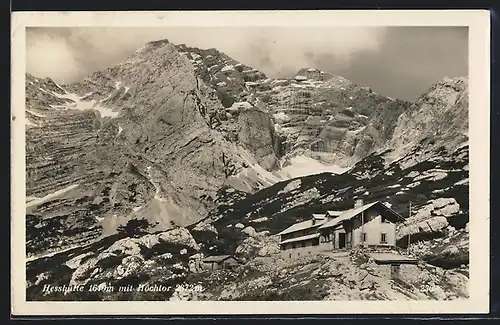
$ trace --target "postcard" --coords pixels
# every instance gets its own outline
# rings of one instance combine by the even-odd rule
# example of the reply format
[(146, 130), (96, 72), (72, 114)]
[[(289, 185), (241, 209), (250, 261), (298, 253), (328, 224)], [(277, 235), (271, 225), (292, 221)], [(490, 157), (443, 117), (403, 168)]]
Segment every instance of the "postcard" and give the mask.
[(489, 308), (489, 11), (373, 11), (14, 12), (12, 16), (12, 219), (12, 313), (16, 315), (390, 314), (485, 313)]

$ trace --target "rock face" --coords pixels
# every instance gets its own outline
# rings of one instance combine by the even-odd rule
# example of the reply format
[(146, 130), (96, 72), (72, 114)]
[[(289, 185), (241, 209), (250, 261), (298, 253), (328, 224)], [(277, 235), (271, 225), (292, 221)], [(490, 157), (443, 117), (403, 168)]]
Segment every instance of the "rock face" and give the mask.
[[(28, 238), (36, 247), (27, 251), (34, 253), (55, 246), (62, 247), (95, 239), (100, 233), (108, 234), (135, 217), (146, 218), (152, 229), (163, 230), (175, 226), (185, 226), (200, 220), (212, 206), (217, 192), (230, 177), (238, 179), (238, 173), (246, 167), (262, 164), (270, 170), (276, 165), (272, 121), (255, 108), (234, 121), (227, 120), (223, 106), (217, 98), (213, 99), (213, 90), (201, 80), (191, 62), (178, 52), (176, 46), (165, 41), (151, 42), (119, 65), (93, 74), (79, 83), (59, 86), (49, 79), (40, 80), (28, 75), (26, 80), (27, 96), (27, 146), (27, 196), (30, 197), (28, 222), (29, 234), (44, 232), (58, 237)], [(245, 177), (246, 190), (253, 190), (252, 177), (259, 180), (259, 173)], [(230, 137), (234, 132), (242, 138), (241, 143)]]
[(427, 158), (429, 152), (438, 147), (442, 146), (451, 152), (468, 140), (468, 113), (469, 105), (468, 98), (469, 94), (467, 77), (460, 77), (458, 78), (446, 78), (432, 86), (426, 93), (419, 97), (417, 101), (399, 117), (394, 129), (394, 133), (389, 145), (396, 149), (398, 155), (403, 155), (411, 152), (414, 147), (415, 143), (420, 141), (426, 150), (422, 150), (417, 154), (413, 154), (412, 160), (423, 160)]
[(278, 126), (277, 130), (283, 142), (282, 147), (285, 156), (283, 160), (285, 165), (294, 155), (305, 155), (329, 163), (333, 163), (343, 166), (350, 166), (373, 151), (384, 146), (387, 141), (391, 138), (394, 124), (399, 116), (410, 104), (406, 102), (385, 97), (372, 91), (368, 88), (359, 86), (341, 77), (331, 75), (315, 69), (302, 69), (295, 78), (287, 80), (276, 80), (266, 83), (269, 87), (257, 90), (257, 95), (265, 101)]
[[(250, 151), (260, 150), (256, 157), (265, 156), (264, 169), (272, 170), (277, 158), (284, 167), (296, 156), (306, 156), (325, 163), (345, 166), (349, 166), (373, 151), (384, 146), (391, 138), (395, 124), (399, 116), (411, 105), (407, 102), (393, 99), (374, 93), (370, 88), (357, 85), (345, 79), (314, 68), (300, 69), (295, 77), (284, 79), (270, 79), (262, 72), (245, 65), (214, 49), (205, 50), (184, 45), (177, 45), (178, 52), (192, 63), (198, 76), (212, 89), (210, 98), (220, 100), (225, 108), (225, 113), (217, 113), (217, 127), (229, 131), (230, 137), (236, 138), (235, 129), (244, 128), (245, 118), (240, 116), (242, 111), (255, 115), (255, 110), (245, 111), (251, 107), (266, 112), (266, 117), (260, 112), (257, 116), (263, 119), (261, 136), (257, 142), (251, 144)], [(269, 145), (265, 145), (265, 150), (261, 150), (262, 143), (271, 144), (274, 149), (270, 150)], [(240, 120), (237, 127), (232, 123), (235, 119)], [(249, 143), (243, 135), (243, 143)], [(272, 122), (267, 121), (272, 116)]]
[(256, 158), (260, 165), (267, 170), (271, 170), (276, 169), (278, 160), (275, 151), (278, 145), (274, 131), (274, 125), (269, 115), (264, 112), (254, 108), (255, 109), (246, 109), (239, 114), (238, 121), (241, 128), (240, 130), (238, 139)]

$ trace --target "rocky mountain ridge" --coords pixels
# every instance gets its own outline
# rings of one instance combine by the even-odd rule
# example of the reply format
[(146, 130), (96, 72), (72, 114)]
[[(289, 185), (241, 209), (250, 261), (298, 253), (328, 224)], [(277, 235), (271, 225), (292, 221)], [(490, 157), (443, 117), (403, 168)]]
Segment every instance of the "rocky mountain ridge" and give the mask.
[[(384, 146), (391, 137), (397, 117), (411, 105), (411, 103), (383, 96), (374, 92), (370, 88), (357, 85), (344, 78), (313, 68), (301, 68), (294, 78), (276, 79), (268, 78), (264, 73), (243, 64), (214, 49), (207, 50), (179, 45), (179, 52), (190, 60), (199, 76), (213, 88), (226, 109), (231, 112), (243, 107), (252, 105), (272, 115), (275, 127), (275, 137), (279, 140), (274, 150), (281, 168), (293, 163), (293, 158), (298, 156), (312, 158), (325, 164), (343, 167), (348, 167), (371, 152)], [(282, 173), (288, 177), (302, 174), (292, 173)]]
[[(411, 237), (409, 252), (438, 268), (463, 269), (468, 263), (468, 83), (467, 78), (443, 79), (412, 104), (382, 96), (342, 78), (316, 69), (302, 69), (291, 79), (272, 79), (214, 49), (203, 50), (162, 40), (149, 43), (120, 64), (93, 74), (79, 83), (61, 86), (50, 80), (26, 75), (27, 254), (32, 257), (28, 263), (29, 295), (36, 300), (44, 283), (56, 282), (63, 284), (112, 282), (142, 284), (152, 280), (170, 279), (172, 287), (197, 284), (186, 278), (192, 271), (190, 260), (199, 260), (200, 254), (236, 254), (252, 265), (256, 256), (273, 258), (278, 249), (275, 233), (313, 213), (350, 208), (356, 198), (384, 201), (408, 219), (398, 227), (398, 244), (406, 248)], [(325, 172), (307, 175), (297, 168), (297, 160), (307, 168)], [(334, 169), (330, 163), (345, 167), (342, 174), (330, 173)], [(209, 296), (230, 299), (222, 293), (213, 291)], [(413, 213), (407, 214), (410, 201)]]
[[(211, 206), (217, 190), (226, 183), (248, 192), (271, 184), (275, 179), (266, 182), (266, 170), (258, 164), (272, 159), (272, 146), (270, 151), (258, 142), (272, 143), (272, 121), (256, 108), (247, 107), (235, 118), (229, 119), (219, 101), (210, 97), (211, 91), (195, 74), (191, 64), (178, 53), (174, 45), (164, 41), (150, 43), (119, 65), (93, 74), (81, 82), (69, 85), (58, 85), (49, 79), (40, 79), (26, 75), (27, 160), (28, 234), (35, 236), (27, 241), (35, 245), (34, 251), (44, 248), (57, 247), (81, 243), (74, 240), (74, 235), (92, 229), (92, 235), (85, 236), (80, 240), (95, 238), (101, 229), (104, 234), (109, 234), (132, 218), (147, 218), (153, 230), (168, 229), (175, 225), (186, 226), (202, 218)], [(219, 130), (221, 113), (225, 115), (226, 124), (231, 130)], [(231, 141), (230, 132), (236, 132), (242, 142)], [(241, 171), (247, 172), (240, 178)]]

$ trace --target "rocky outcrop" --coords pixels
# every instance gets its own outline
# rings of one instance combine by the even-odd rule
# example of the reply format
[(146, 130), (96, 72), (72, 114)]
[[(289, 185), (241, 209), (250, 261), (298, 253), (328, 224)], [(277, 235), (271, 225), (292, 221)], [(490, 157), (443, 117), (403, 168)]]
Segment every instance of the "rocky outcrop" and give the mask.
[(405, 222), (399, 225), (397, 231), (397, 239), (402, 241), (407, 240), (408, 236), (414, 237), (411, 240), (415, 242), (422, 238), (430, 236), (439, 236), (441, 232), (449, 226), (448, 218), (451, 218), (460, 212), (460, 206), (454, 198), (439, 198), (429, 202), (418, 210), (415, 215), (413, 215), (405, 220)]
[(253, 258), (257, 256), (270, 256), (279, 253), (279, 238), (276, 236), (270, 236), (266, 234), (255, 234), (254, 232), (253, 236), (250, 236), (247, 238), (236, 248), (235, 253), (243, 257), (248, 258)]
[(445, 236), (427, 241), (419, 241), (410, 245), (409, 252), (414, 256), (422, 259), (431, 264), (445, 269), (460, 268), (460, 267), (465, 268), (469, 263), (469, 237), (466, 229), (456, 230), (453, 228), (446, 228), (446, 236)]
[(446, 78), (435, 84), (424, 94), (406, 111), (398, 118), (394, 128), (394, 134), (388, 146), (396, 149), (395, 155), (401, 157), (411, 152), (419, 141), (425, 148), (412, 154), (412, 160), (406, 163), (408, 165), (417, 160), (421, 161), (428, 158), (433, 149), (442, 147), (451, 152), (468, 140), (468, 130), (469, 104), (468, 77), (459, 77), (457, 78)]
[[(282, 139), (281, 150), (284, 154), (286, 160), (296, 155), (305, 154), (329, 163), (333, 160), (339, 165), (349, 166), (374, 150), (383, 146), (392, 136), (393, 124), (409, 103), (391, 99), (375, 93), (371, 89), (359, 86), (341, 77), (332, 75), (316, 69), (301, 69), (297, 75), (290, 80), (273, 80), (267, 89), (256, 91), (257, 96), (266, 102), (268, 110), (273, 114), (278, 134)], [(316, 156), (314, 152), (330, 153)]]
[(301, 300), (399, 300), (453, 300), (468, 297), (468, 276), (462, 273), (449, 270), (445, 272), (441, 269), (426, 265), (406, 265), (402, 267), (399, 281), (390, 280), (389, 272), (389, 266), (380, 266), (370, 261), (365, 262), (359, 265), (348, 260), (339, 260), (322, 255), (311, 257), (305, 257), (299, 260), (285, 261), (275, 257), (256, 258), (251, 260), (239, 269), (237, 275), (224, 271), (214, 272), (202, 280), (201, 285), (204, 289), (204, 300), (250, 300), (269, 301), (284, 300), (288, 301)]
[(70, 285), (74, 285), (85, 284), (94, 278), (111, 274), (113, 279), (117, 280), (144, 272), (143, 267), (155, 264), (146, 260), (162, 247), (181, 247), (175, 252), (168, 252), (160, 256), (158, 260), (168, 260), (172, 259), (173, 253), (177, 255), (183, 255), (187, 253), (187, 249), (194, 251), (200, 250), (198, 245), (187, 229), (183, 228), (177, 228), (172, 230), (155, 234), (149, 234), (136, 238), (124, 238), (117, 241), (107, 248), (98, 254), (84, 254), (76, 257), (68, 261), (74, 270), (71, 277)]
[(274, 125), (269, 115), (268, 114), (257, 109), (246, 109), (239, 114), (238, 123), (240, 126), (240, 130), (238, 138), (241, 143), (254, 155), (261, 166), (267, 170), (271, 170), (276, 169), (278, 160), (275, 150), (277, 147), (277, 140), (274, 133)]

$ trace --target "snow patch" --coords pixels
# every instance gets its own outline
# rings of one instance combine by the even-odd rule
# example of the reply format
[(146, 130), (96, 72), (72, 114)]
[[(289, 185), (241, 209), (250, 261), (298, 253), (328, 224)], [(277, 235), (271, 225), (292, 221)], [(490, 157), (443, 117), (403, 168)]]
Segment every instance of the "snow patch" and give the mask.
[(254, 82), (248, 81), (246, 82), (245, 83), (245, 84), (247, 87), (252, 86), (256, 86), (260, 84), (259, 82)]
[(366, 129), (366, 126), (360, 128), (359, 129), (346, 131), (349, 133), (352, 134), (357, 134), (361, 132)]
[(253, 107), (251, 103), (244, 101), (246, 102), (235, 102), (231, 107), (227, 108), (226, 109), (226, 110), (231, 111), (239, 111), (240, 109), (251, 108)]
[(90, 92), (88, 93), (87, 93), (81, 97), (80, 96), (80, 100), (83, 100), (88, 97), (92, 95), (93, 93), (94, 95), (94, 92)]
[(268, 221), (268, 218), (266, 217), (260, 217), (262, 218), (259, 218), (255, 219), (249, 221), (253, 223), (258, 223), (266, 221)]
[(41, 118), (46, 117), (45, 115), (31, 111), (32, 110), (27, 110), (25, 111), (33, 115)]
[(290, 120), (290, 118), (286, 113), (282, 112), (277, 112), (279, 113), (273, 114), (273, 117), (277, 120), (281, 122), (285, 122)]
[(63, 194), (79, 186), (79, 184), (73, 184), (71, 185), (66, 187), (46, 195), (47, 196), (41, 197), (43, 198), (33, 197), (31, 201), (26, 202), (26, 208), (33, 206), (35, 206), (43, 203), (47, 201)]
[[(84, 101), (79, 95), (73, 93), (69, 93), (59, 86), (57, 87), (61, 88), (66, 93), (63, 95), (54, 92), (48, 92), (53, 95), (59, 98), (72, 100), (75, 103), (63, 105), (51, 105), (51, 107), (55, 107), (62, 108), (80, 110), (95, 110), (99, 111), (102, 117), (108, 116), (114, 118), (118, 116), (120, 112), (116, 112), (106, 107), (97, 104), (95, 100), (88, 101)], [(43, 90), (47, 92), (49, 91)]]
[(294, 180), (288, 183), (282, 190), (278, 192), (278, 195), (281, 194), (290, 192), (300, 188), (301, 186), (301, 181), (299, 178), (298, 180)]
[(323, 173), (341, 174), (349, 168), (345, 168), (335, 165), (326, 165), (313, 158), (303, 155), (299, 155), (301, 156), (296, 156), (290, 159), (290, 165), (287, 166), (281, 169), (278, 173), (288, 178), (294, 178), (298, 177)]
[(230, 71), (234, 70), (234, 67), (231, 65), (226, 65), (228, 66), (224, 66), (221, 70), (223, 72)]

